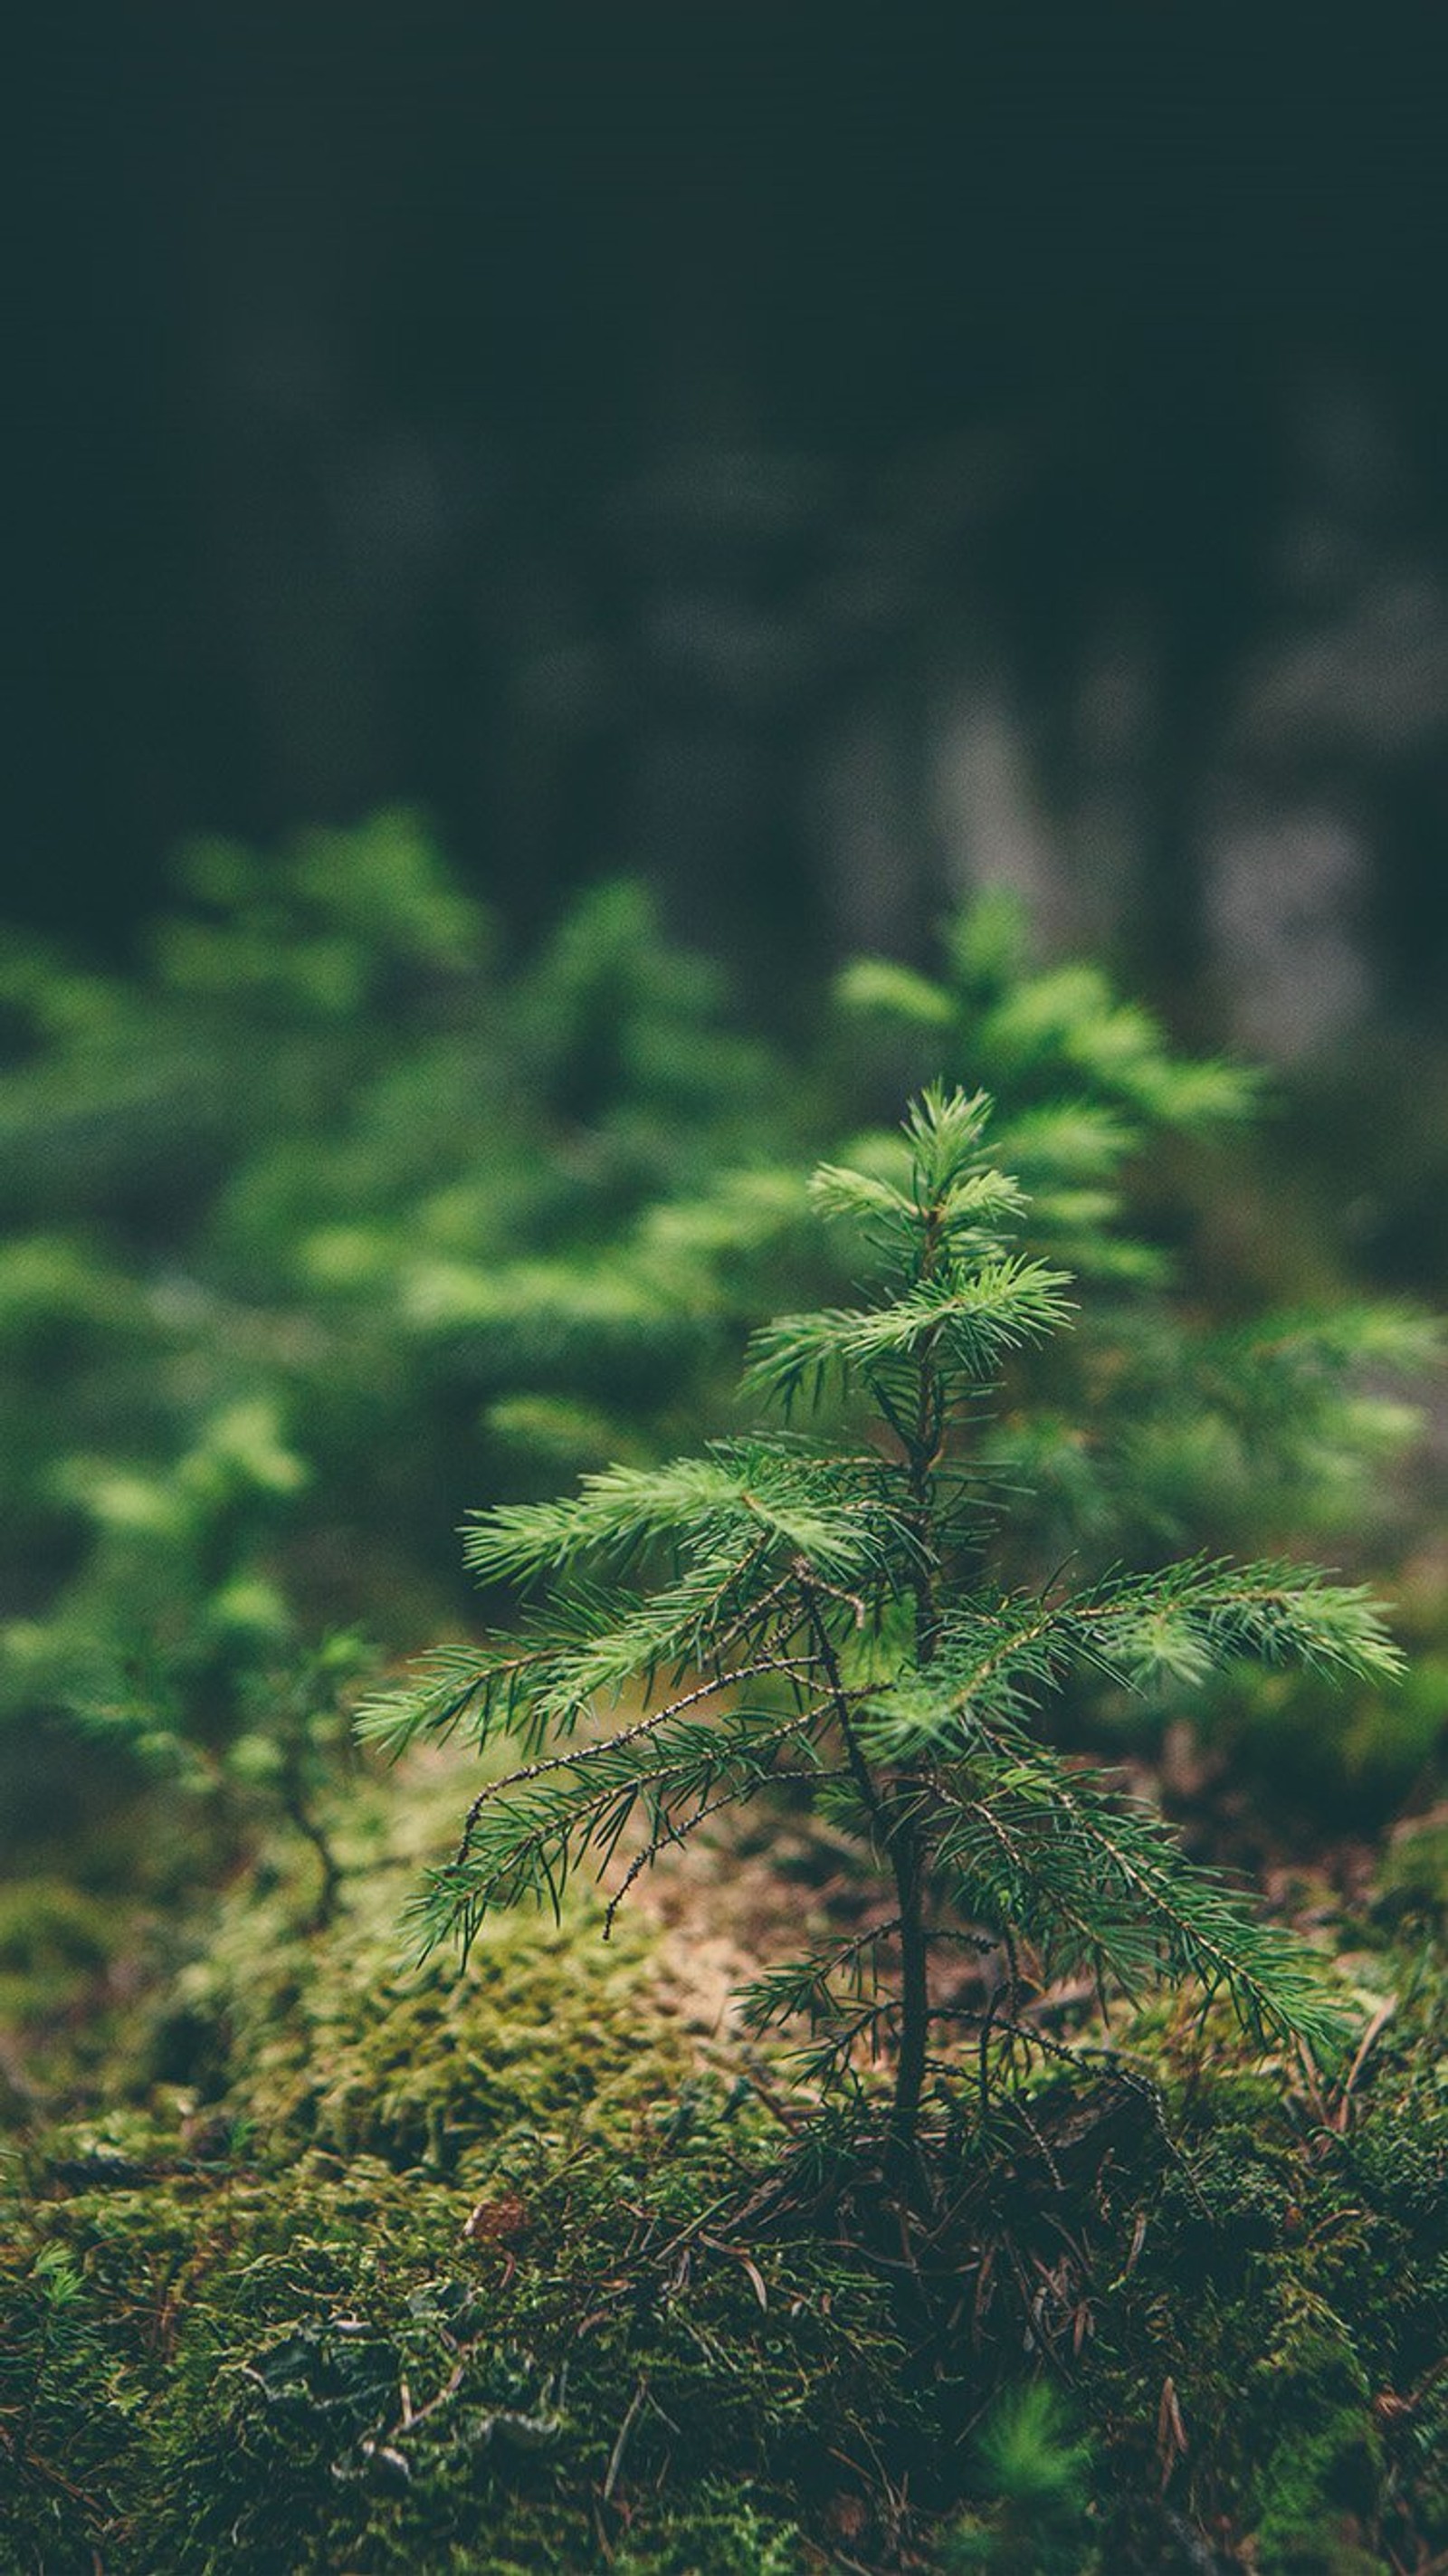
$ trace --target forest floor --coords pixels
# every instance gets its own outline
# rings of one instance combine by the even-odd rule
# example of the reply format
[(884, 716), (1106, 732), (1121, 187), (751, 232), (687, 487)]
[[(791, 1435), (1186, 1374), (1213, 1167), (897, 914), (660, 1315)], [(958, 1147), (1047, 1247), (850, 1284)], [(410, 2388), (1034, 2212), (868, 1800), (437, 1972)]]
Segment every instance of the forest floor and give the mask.
[(38, 1876), (13, 1884), (0, 1914), (0, 2568), (56, 2576), (183, 2571), (619, 2570), (619, 2576), (805, 2576), (808, 2570), (1253, 2571), (1266, 2576), (1424, 2576), (1448, 2566), (1448, 1813), (1422, 1813), (1386, 1840), (1308, 1838), (1272, 1821), (1179, 1734), (1133, 1784), (1165, 1795), (1195, 1846), (1248, 1854), (1273, 1906), (1337, 1962), (1355, 2033), (1336, 2068), (1252, 2046), (1220, 2012), (1165, 1998), (1101, 2018), (1084, 1992), (1042, 1998), (1042, 2024), (1062, 2046), (1011, 2100), (975, 2096), (940, 2138), (923, 2203), (903, 2211), (883, 2189), (869, 2086), (851, 2119), (817, 2120), (781, 2049), (748, 2043), (729, 2005), (739, 1980), (812, 1929), (864, 1921), (878, 1897), (853, 1851), (777, 1818), (666, 1865), (606, 1945), (593, 1896), (486, 1924), (469, 1961), (407, 1965), (398, 1921), (423, 1860), (446, 1850), (459, 1805), (456, 1761), (433, 1755), (384, 1780), (360, 1773), (335, 1810), (340, 1901), (318, 1925), (315, 1854), (280, 1831), (214, 1895), (187, 1896), (179, 1870), (147, 1900)]

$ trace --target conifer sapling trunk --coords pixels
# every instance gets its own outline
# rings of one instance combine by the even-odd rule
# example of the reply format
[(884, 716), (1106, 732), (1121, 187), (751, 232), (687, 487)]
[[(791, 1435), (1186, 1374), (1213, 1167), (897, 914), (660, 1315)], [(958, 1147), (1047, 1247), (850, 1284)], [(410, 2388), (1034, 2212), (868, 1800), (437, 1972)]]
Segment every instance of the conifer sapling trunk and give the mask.
[[(785, 1784), (857, 1839), (894, 1890), (890, 1918), (763, 1972), (743, 1998), (750, 2027), (810, 2026), (804, 2068), (822, 2092), (859, 2086), (870, 2061), (894, 2058), (888, 2156), (898, 2177), (918, 2154), (930, 2105), (970, 2083), (1008, 2085), (1032, 2053), (1059, 2048), (1027, 2013), (1033, 1990), (1068, 1971), (1107, 1993), (1187, 1977), (1229, 1998), (1247, 2028), (1327, 2043), (1336, 2018), (1314, 1956), (1261, 1922), (1220, 1879), (1189, 1864), (1161, 1822), (1061, 1756), (1032, 1727), (1041, 1700), (1075, 1671), (1186, 1686), (1233, 1657), (1299, 1658), (1336, 1674), (1392, 1674), (1399, 1661), (1364, 1593), (1298, 1567), (1201, 1561), (1033, 1595), (1001, 1590), (984, 1571), (995, 1498), (971, 1465), (969, 1426), (1015, 1347), (1069, 1323), (1066, 1276), (1009, 1248), (1025, 1199), (987, 1155), (985, 1098), (935, 1088), (909, 1109), (910, 1187), (829, 1165), (810, 1184), (820, 1217), (853, 1228), (879, 1283), (858, 1305), (783, 1317), (755, 1336), (744, 1388), (786, 1421), (658, 1469), (615, 1468), (587, 1479), (572, 1500), (487, 1512), (472, 1528), (468, 1557), (483, 1580), (512, 1579), (541, 1596), (517, 1634), (432, 1657), (413, 1688), (373, 1705), (363, 1730), (397, 1750), (421, 1734), (516, 1740), (518, 1763), (473, 1800), (454, 1858), (434, 1873), (417, 1907), (424, 1943), (473, 1934), (487, 1911), (528, 1896), (558, 1902), (570, 1871), (587, 1865), (609, 1886), (606, 1925), (646, 1867), (710, 1821)], [(961, 2004), (937, 1969), (960, 1946), (994, 1963), (979, 2003)], [(824, 1430), (806, 1439), (788, 1421), (812, 1407)]]

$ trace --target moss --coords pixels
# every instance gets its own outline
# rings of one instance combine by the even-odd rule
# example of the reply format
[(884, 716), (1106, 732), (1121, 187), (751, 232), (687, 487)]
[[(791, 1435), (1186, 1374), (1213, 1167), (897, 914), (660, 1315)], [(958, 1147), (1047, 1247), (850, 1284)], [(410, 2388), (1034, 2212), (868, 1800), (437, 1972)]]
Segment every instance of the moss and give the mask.
[(347, 1872), (337, 1921), (313, 1932), (306, 1855), (285, 1847), (202, 1917), (189, 1960), (136, 1944), (121, 1918), (40, 1908), (10, 1951), (16, 1993), (90, 1998), (90, 2044), (50, 2058), (45, 2099), (0, 2103), (0, 2472), (11, 2484), (0, 2569), (212, 2572), (621, 2569), (625, 2576), (714, 2576), (1008, 2561), (1033, 2543), (984, 2431), (1023, 2373), (1069, 2387), (1070, 2508), (1057, 2535), (1064, 2564), (1152, 2572), (1240, 2562), (1267, 2576), (1391, 2569), (1448, 2549), (1448, 2384), (1440, 2370), (1448, 2292), (1448, 2119), (1442, 1978), (1405, 1922), (1403, 1947), (1358, 1962), (1363, 1990), (1398, 1998), (1348, 2085), (1251, 2052), (1223, 2022), (1154, 2007), (1112, 2044), (1161, 2087), (1165, 2128), (1147, 2094), (1093, 2074), (1039, 2083), (1026, 2110), (963, 2131), (909, 2265), (872, 2220), (848, 2134), (819, 2154), (784, 2213), (740, 2227), (733, 2215), (778, 2167), (782, 2136), (732, 2047), (689, 2026), (675, 1948), (636, 1920), (605, 1946), (589, 1903), (494, 1923), (468, 1963), (409, 1967), (396, 1932), (401, 1903), (456, 1791), (421, 1771), (400, 1803), (359, 1784), (341, 1841)]
[(1264, 2576), (1303, 2576), (1310, 2567), (1348, 2571), (1371, 2564), (1362, 2548), (1362, 2533), (1375, 2514), (1383, 2470), (1382, 2442), (1371, 2412), (1371, 2388), (1358, 2344), (1344, 2319), (1295, 2281), (1279, 2284), (1271, 2344), (1251, 2376), (1245, 2393), (1263, 2445), (1264, 2462), (1254, 2487), (1256, 2557)]
[(662, 2024), (641, 2049), (640, 2028), (650, 2017), (638, 1945), (631, 1936), (608, 1949), (575, 1908), (564, 1925), (526, 1917), (485, 1926), (465, 1970), (449, 1957), (413, 1972), (364, 1925), (345, 1920), (337, 1938), (301, 1978), (284, 1945), (249, 1976), (233, 1974), (225, 1953), (200, 1965), (179, 1987), (178, 2004), (246, 2070), (244, 2115), (259, 2131), (307, 2140), (344, 2158), (379, 2155), (396, 2168), (454, 2173), (486, 2159), (499, 2138), (522, 2130), (555, 2136), (627, 2119), (673, 2097), (689, 2066), (673, 2032)]
[(1442, 2490), (1425, 2471), (1424, 2412), (1431, 2414), (1448, 2307), (1448, 2104), (1431, 2079), (1445, 2011), (1444, 1987), (1411, 1954), (1370, 1962), (1377, 1985), (1395, 1984), (1402, 1999), (1368, 2055), (1324, 2085), (1282, 2065), (1249, 2122), (1239, 2119), (1240, 2086), (1194, 2063), (1183, 2091), (1182, 2163), (1170, 2162), (1154, 2207), (1143, 2210), (1144, 2251), (1101, 2330), (1095, 2408), (1116, 2423), (1118, 2476), (1133, 2448), (1144, 2476), (1149, 2396), (1158, 2393), (1155, 2448), (1164, 2487), (1200, 2530), (1232, 2539), (1262, 2576), (1303, 2576), (1320, 2569), (1358, 2576), (1440, 2550), (1448, 2538)]
[(808, 2550), (798, 2530), (762, 2512), (730, 2485), (722, 2481), (715, 2490), (706, 2489), (687, 2518), (662, 2531), (650, 2542), (623, 2546), (613, 2561), (618, 2576), (800, 2576), (808, 2560), (818, 2566), (818, 2553)]
[[(103, 2544), (108, 2567), (199, 2569), (476, 2566), (483, 2533), (489, 2567), (590, 2565), (599, 2529), (618, 2537), (661, 2482), (670, 2494), (662, 2535), (640, 2532), (637, 2564), (745, 2566), (760, 2534), (794, 2527), (780, 2492), (824, 2506), (841, 2472), (820, 2466), (855, 2425), (880, 2426), (898, 2406), (899, 2348), (876, 2290), (845, 2284), (813, 2248), (765, 2254), (754, 2277), (726, 2253), (697, 2253), (681, 2277), (639, 2261), (640, 2237), (675, 2233), (680, 2204), (729, 2182), (735, 2151), (721, 2104), (694, 2122), (686, 2172), (661, 2173), (657, 2139), (629, 2158), (593, 2147), (559, 2163), (512, 2145), (513, 2187), (474, 2207), (455, 2184), (372, 2157), (303, 2153), (285, 2170), (181, 2157), (145, 2177), (138, 2135), (117, 2181), (73, 2158), (79, 2188), (50, 2188), (28, 2231), (33, 2253), (15, 2313), (7, 2406), (24, 2425), (31, 2526), (45, 2567), (87, 2564), (86, 2549)], [(77, 2359), (59, 2370), (42, 2356), (47, 2279), (57, 2265), (69, 2292), (67, 2328)], [(696, 2488), (712, 2554), (702, 2559), (687, 2507)], [(722, 2501), (732, 2484), (739, 2507), (732, 2532)]]
[[(307, 1937), (301, 1880), (235, 1890), (211, 1924), (207, 1947), (156, 2001), (149, 2055), (132, 2095), (30, 2121), (0, 2179), (1, 2435), (20, 2480), (16, 2567), (214, 2570), (571, 2567), (594, 2564), (603, 2539), (639, 2571), (800, 2565), (800, 2499), (819, 2516), (851, 2474), (830, 2452), (911, 2416), (887, 2297), (816, 2244), (752, 2254), (689, 2239), (702, 2211), (739, 2199), (766, 2160), (764, 2114), (700, 2053), (651, 1934), (635, 1925), (606, 1947), (586, 1904), (492, 1925), (469, 1960), (412, 1968), (399, 1955), (396, 1918), (415, 1854), (372, 1850), (333, 1929)], [(192, 2082), (157, 2076), (189, 2051)]]

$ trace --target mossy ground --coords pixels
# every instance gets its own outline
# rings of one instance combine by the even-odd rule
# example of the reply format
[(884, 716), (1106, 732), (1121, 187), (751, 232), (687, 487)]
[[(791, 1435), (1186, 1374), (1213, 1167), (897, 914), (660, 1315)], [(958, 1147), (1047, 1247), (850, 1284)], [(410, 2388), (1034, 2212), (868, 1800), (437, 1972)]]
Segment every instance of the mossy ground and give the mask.
[[(1374, 1897), (1350, 1919), (1322, 1898), (1319, 1929), (1348, 1959), (1368, 2046), (1333, 2079), (1246, 2052), (1222, 2023), (1161, 2005), (1114, 2034), (1162, 2098), (1103, 2073), (1043, 2076), (1021, 2113), (971, 2114), (938, 2161), (930, 2210), (888, 2230), (858, 2147), (838, 2137), (801, 2163), (770, 2081), (696, 2000), (680, 1964), (721, 1925), (636, 1919), (605, 1948), (591, 1906), (493, 1923), (468, 1963), (407, 1970), (396, 1925), (418, 1854), (456, 1808), (456, 1781), (426, 1773), (349, 1795), (343, 1902), (327, 1929), (312, 1930), (311, 1854), (278, 1846), (178, 1936), (105, 1900), (22, 1882), (0, 1916), (6, 2051), (0, 2062), (0, 2568), (30, 2571), (523, 2571), (614, 2567), (626, 2576), (741, 2576), (920, 2566), (1086, 2571), (1252, 2568), (1261, 2576), (1423, 2571), (1448, 2547), (1448, 2048), (1439, 1950), (1444, 1858), (1433, 1827), (1395, 1844)], [(1019, 2412), (1029, 2384), (1055, 2389), (1056, 2411)], [(763, 2187), (795, 2155), (791, 2189), (768, 2205)]]

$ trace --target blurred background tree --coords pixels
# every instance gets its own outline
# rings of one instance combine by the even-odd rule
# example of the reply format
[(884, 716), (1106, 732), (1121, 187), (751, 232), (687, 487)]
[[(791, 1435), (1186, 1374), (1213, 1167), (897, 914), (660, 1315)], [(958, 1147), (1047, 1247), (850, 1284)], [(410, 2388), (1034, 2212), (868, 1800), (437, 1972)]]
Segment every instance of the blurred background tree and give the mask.
[(1441, 1048), (1448, 909), (1438, 898), (1448, 773), (1448, 359), (1430, 302), (1446, 208), (1426, 26), (1371, 40), (1360, 26), (1074, 13), (455, 6), (148, 11), (143, 21), (83, 4), (31, 23), (10, 482), (19, 510), (11, 838), (26, 911), (116, 941), (154, 904), (164, 853), (199, 828), (259, 840), (403, 800), (430, 812), (467, 874), (523, 933), (555, 918), (579, 881), (625, 869), (658, 886), (676, 932), (750, 957), (754, 990), (784, 1008), (802, 945), (919, 955), (932, 920), (968, 884), (1009, 877), (1048, 933), (1115, 947), (1148, 990), (1280, 1058), (1323, 1051), (1377, 1016), (1392, 1080), (1405, 1029)]

